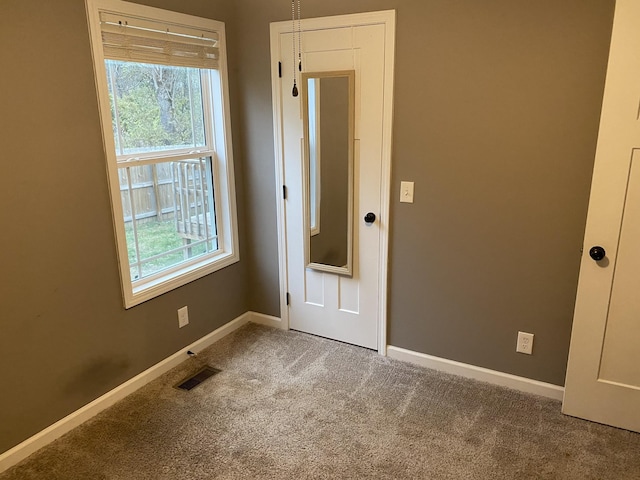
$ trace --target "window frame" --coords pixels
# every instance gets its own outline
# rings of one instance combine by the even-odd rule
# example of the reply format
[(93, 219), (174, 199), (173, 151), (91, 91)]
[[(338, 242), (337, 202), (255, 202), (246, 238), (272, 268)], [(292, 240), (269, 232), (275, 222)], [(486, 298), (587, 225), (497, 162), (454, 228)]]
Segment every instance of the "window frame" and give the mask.
[[(105, 154), (110, 197), (124, 306), (130, 308), (239, 261), (238, 233), (228, 89), (225, 26), (222, 22), (117, 0), (86, 0), (86, 5), (104, 149)], [(179, 25), (215, 31), (218, 35), (219, 65), (217, 70), (209, 70), (205, 74), (210, 92), (208, 103), (204, 105), (206, 146), (196, 149), (181, 149), (123, 156), (118, 155), (113, 130), (107, 77), (100, 25), (100, 12), (107, 12), (136, 17), (174, 25)], [(120, 191), (119, 168), (144, 164), (153, 161), (171, 161), (179, 157), (211, 157), (211, 165), (218, 247), (216, 252), (191, 259), (137, 281), (131, 280), (125, 229), (124, 212)]]

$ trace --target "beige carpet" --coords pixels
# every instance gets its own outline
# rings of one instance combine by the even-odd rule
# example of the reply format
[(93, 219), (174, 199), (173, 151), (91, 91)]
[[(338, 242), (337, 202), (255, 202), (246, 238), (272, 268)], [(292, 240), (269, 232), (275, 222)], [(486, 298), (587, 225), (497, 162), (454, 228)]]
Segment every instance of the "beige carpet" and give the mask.
[[(561, 415), (559, 402), (424, 369), (378, 356), (374, 352), (303, 334), (277, 330), (249, 324), (80, 427), (1, 475), (0, 480), (57, 479), (231, 479), (364, 478), (387, 479), (640, 479), (640, 435)], [(176, 390), (172, 386), (206, 362), (223, 371), (189, 392)]]

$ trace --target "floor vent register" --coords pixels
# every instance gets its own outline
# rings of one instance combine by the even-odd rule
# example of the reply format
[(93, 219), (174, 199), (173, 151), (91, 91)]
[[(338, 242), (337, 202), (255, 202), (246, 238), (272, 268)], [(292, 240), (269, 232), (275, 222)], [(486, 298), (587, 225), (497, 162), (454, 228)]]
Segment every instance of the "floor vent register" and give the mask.
[(199, 385), (207, 379), (222, 371), (220, 370), (209, 366), (205, 366), (195, 374), (184, 380), (182, 382), (175, 386), (175, 388), (185, 390), (190, 390), (194, 388)]

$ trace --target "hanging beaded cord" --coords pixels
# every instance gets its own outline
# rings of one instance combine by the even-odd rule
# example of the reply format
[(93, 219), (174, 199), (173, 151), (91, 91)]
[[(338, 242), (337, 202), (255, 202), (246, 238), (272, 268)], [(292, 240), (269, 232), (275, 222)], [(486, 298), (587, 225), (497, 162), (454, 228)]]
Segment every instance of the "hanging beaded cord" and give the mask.
[[(296, 33), (295, 0), (291, 0), (292, 22), (292, 37), (293, 59), (294, 68), (293, 69), (293, 85), (292, 94), (295, 98), (299, 94), (297, 86), (297, 77), (295, 65), (296, 55), (296, 41), (295, 37)], [(298, 71), (302, 72), (301, 55), (301, 0), (297, 0), (298, 27), (297, 31), (298, 37)]]
[(298, 64), (298, 68), (299, 72), (302, 72), (301, 55), (301, 0), (297, 0), (298, 28), (298, 59), (299, 63)]

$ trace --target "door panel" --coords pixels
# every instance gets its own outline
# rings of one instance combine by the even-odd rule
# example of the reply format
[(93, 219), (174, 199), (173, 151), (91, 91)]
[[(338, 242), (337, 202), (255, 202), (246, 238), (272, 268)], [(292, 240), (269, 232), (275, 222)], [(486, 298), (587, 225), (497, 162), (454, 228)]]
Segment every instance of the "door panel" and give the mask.
[[(599, 377), (600, 380), (616, 383), (632, 388), (640, 389), (640, 356), (638, 328), (640, 321), (640, 299), (639, 290), (640, 282), (638, 277), (640, 273), (640, 229), (640, 151), (635, 148), (632, 158), (631, 171), (628, 184), (614, 277), (608, 318), (605, 330), (604, 341)], [(638, 407), (640, 416), (640, 403)]]
[(321, 307), (325, 306), (325, 288), (324, 274), (313, 270), (307, 270), (305, 273), (305, 303)]
[[(640, 76), (640, 6), (638, 0), (617, 0), (615, 16), (587, 222), (574, 319), (563, 406), (564, 413), (631, 430), (640, 431), (640, 291), (640, 163), (640, 124), (639, 120)], [(590, 247), (603, 246), (607, 253), (604, 259), (595, 262), (589, 255)]]
[(350, 278), (340, 277), (338, 278), (339, 286), (339, 297), (338, 308), (342, 311), (355, 314), (360, 314), (360, 304), (359, 300), (360, 286), (358, 281)]
[[(300, 97), (293, 97), (291, 93), (294, 63), (291, 48), (293, 39), (290, 33), (280, 34), (280, 49), (283, 77), (281, 87), (284, 176), (289, 193), (285, 208), (286, 222), (288, 287), (291, 298), (289, 309), (290, 328), (374, 349), (378, 348), (378, 338), (381, 228), (382, 142), (384, 117), (385, 25), (368, 25), (346, 28), (320, 29), (304, 33), (302, 38), (303, 52), (302, 60), (304, 72), (313, 72), (355, 70), (354, 209), (353, 234), (353, 276), (349, 278), (305, 268), (304, 259), (302, 139), (303, 129)], [(363, 218), (367, 212), (374, 212), (378, 218), (372, 225), (365, 225)]]

